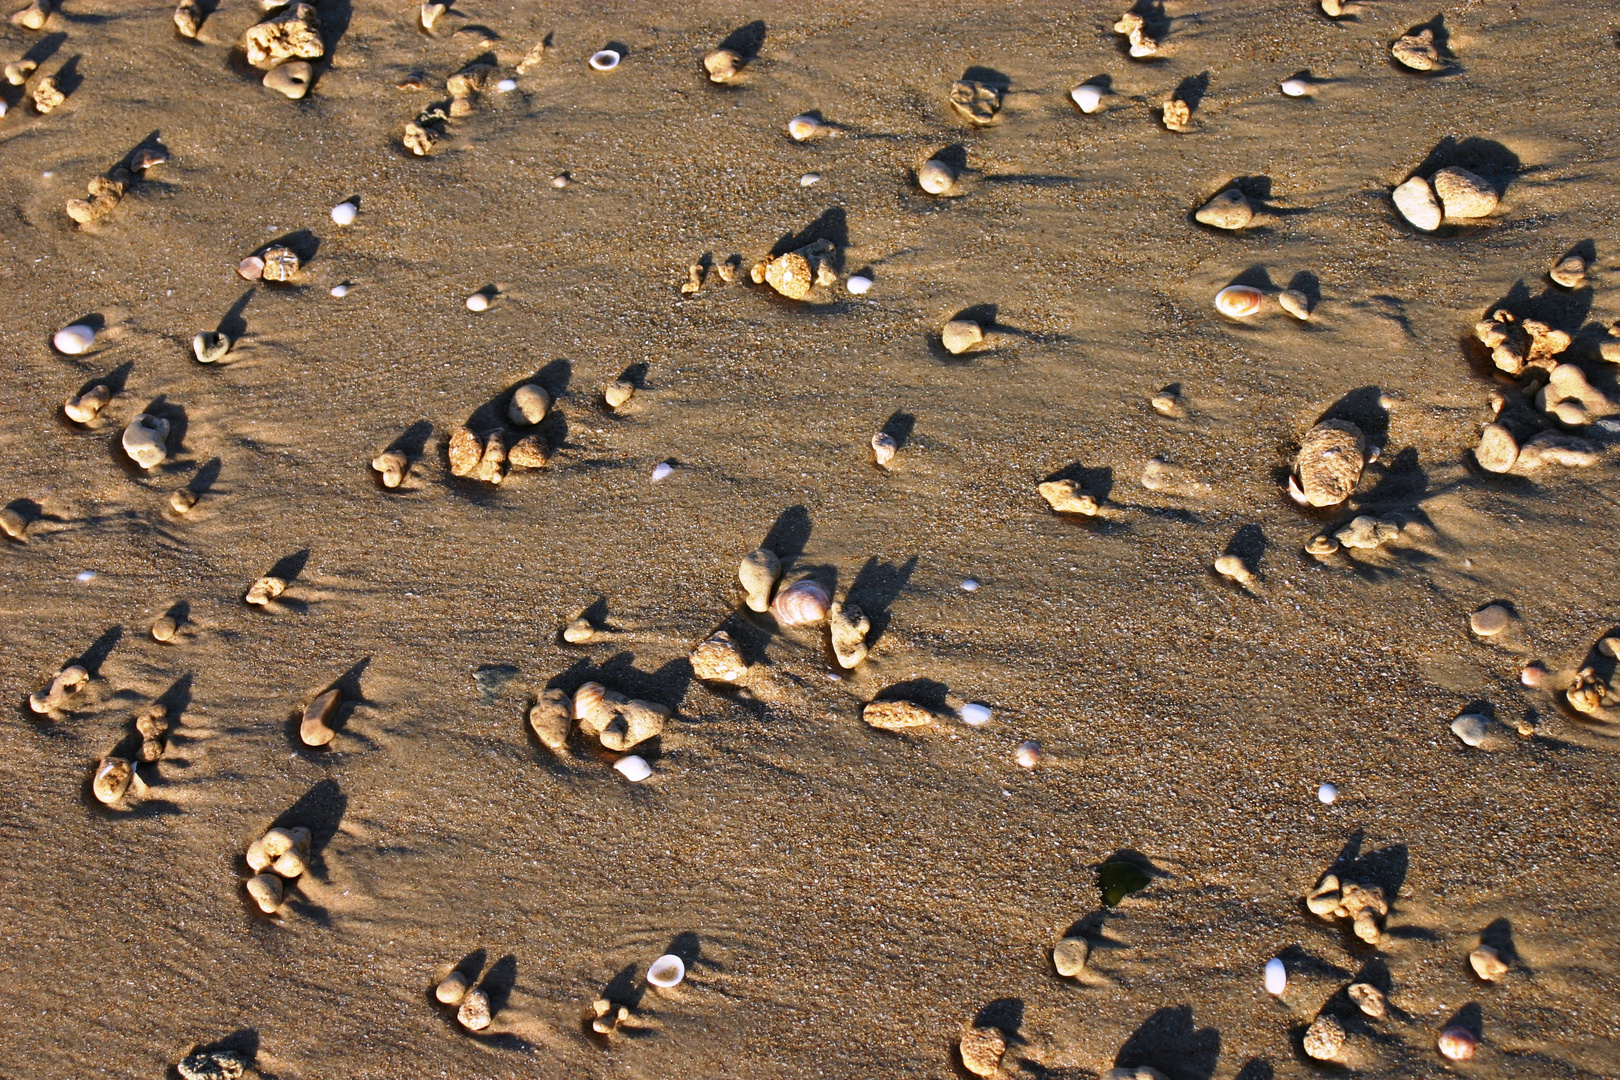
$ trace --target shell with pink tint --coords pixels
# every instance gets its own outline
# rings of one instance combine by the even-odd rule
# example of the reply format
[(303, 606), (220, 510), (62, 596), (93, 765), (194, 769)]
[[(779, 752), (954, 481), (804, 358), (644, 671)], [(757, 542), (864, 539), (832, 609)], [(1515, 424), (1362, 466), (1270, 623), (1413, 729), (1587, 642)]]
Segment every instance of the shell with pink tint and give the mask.
[(1471, 1031), (1459, 1025), (1454, 1025), (1446, 1028), (1438, 1037), (1437, 1044), (1440, 1053), (1450, 1061), (1466, 1061), (1473, 1057), (1479, 1040)]
[(1215, 306), (1223, 315), (1239, 319), (1251, 316), (1258, 312), (1264, 303), (1264, 293), (1250, 286), (1232, 285), (1221, 290), (1215, 297)]
[(261, 257), (255, 255), (244, 258), (237, 267), (237, 273), (243, 278), (250, 281), (257, 281), (263, 278), (265, 263)]
[(811, 625), (825, 620), (830, 604), (830, 594), (822, 585), (812, 579), (802, 579), (780, 590), (770, 605), (770, 611), (779, 623), (786, 626)]

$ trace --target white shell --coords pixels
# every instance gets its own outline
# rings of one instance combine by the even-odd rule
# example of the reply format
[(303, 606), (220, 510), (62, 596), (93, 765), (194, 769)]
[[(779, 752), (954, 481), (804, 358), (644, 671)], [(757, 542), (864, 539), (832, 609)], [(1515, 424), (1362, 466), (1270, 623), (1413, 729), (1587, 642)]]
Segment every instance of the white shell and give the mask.
[(614, 764), (613, 768), (626, 778), (629, 782), (635, 783), (643, 781), (651, 775), (652, 769), (646, 760), (638, 755), (628, 755)]
[(477, 292), (467, 297), (465, 305), (468, 310), (474, 312), (483, 312), (489, 308), (490, 304), (488, 295), (482, 292)]
[(806, 114), (802, 114), (791, 119), (787, 125), (787, 133), (796, 141), (804, 141), (815, 137), (823, 132), (824, 125), (813, 116)]
[(929, 194), (942, 195), (949, 191), (956, 182), (956, 176), (951, 167), (936, 159), (930, 159), (917, 169), (917, 181), (920, 188)]
[(1287, 972), (1284, 963), (1278, 958), (1273, 958), (1267, 961), (1264, 970), (1264, 983), (1266, 991), (1273, 995), (1279, 996), (1283, 994), (1287, 985)]
[(684, 961), (676, 954), (666, 954), (658, 958), (649, 966), (646, 977), (649, 984), (662, 988), (668, 988), (676, 986), (684, 979), (685, 971)]
[(651, 482), (657, 482), (663, 480), (672, 474), (673, 470), (673, 466), (667, 462), (660, 462), (653, 470), (651, 476)]
[(1072, 88), (1070, 92), (1071, 98), (1079, 109), (1086, 114), (1096, 113), (1100, 109), (1103, 95), (1103, 87), (1090, 83), (1083, 83)]
[(1325, 783), (1320, 785), (1317, 792), (1317, 796), (1320, 802), (1325, 805), (1330, 805), (1335, 802), (1338, 796), (1339, 792), (1335, 784)]
[(1039, 742), (1032, 740), (1020, 743), (1015, 752), (1015, 759), (1018, 765), (1027, 769), (1033, 769), (1040, 763), (1042, 756), (1042, 749)]
[(333, 286), (328, 294), (335, 298), (342, 298), (348, 294), (350, 286), (343, 284)]
[(800, 187), (807, 187), (812, 186), (821, 180), (820, 174), (814, 172), (803, 174), (799, 180)]
[(590, 68), (599, 71), (610, 71), (617, 67), (622, 58), (618, 52), (610, 49), (603, 49), (593, 54), (588, 61)]
[(353, 223), (357, 216), (359, 210), (355, 204), (348, 202), (343, 202), (333, 207), (330, 213), (332, 221), (340, 226), (346, 226)]
[(1451, 731), (1457, 738), (1470, 747), (1478, 747), (1485, 741), (1487, 733), (1487, 722), (1484, 717), (1474, 714), (1462, 714), (1455, 719), (1450, 726)]
[(968, 592), (975, 592), (979, 587), (979, 582), (975, 579), (969, 578), (963, 580), (960, 585), (961, 589)]
[(60, 352), (70, 355), (77, 355), (85, 352), (92, 346), (95, 336), (94, 328), (81, 324), (72, 324), (58, 330), (53, 337), (53, 345)]
[(1295, 77), (1284, 80), (1280, 85), (1281, 92), (1286, 96), (1295, 97), (1302, 97), (1308, 93), (1309, 87), (1304, 79)]
[(846, 280), (846, 290), (853, 295), (864, 295), (871, 289), (874, 283), (872, 278), (863, 275), (853, 275)]
[(1222, 314), (1235, 319), (1246, 318), (1258, 312), (1264, 301), (1264, 294), (1256, 288), (1242, 285), (1230, 285), (1220, 291), (1215, 298), (1215, 306)]
[(830, 603), (830, 595), (820, 583), (810, 579), (802, 579), (778, 591), (770, 606), (770, 611), (779, 623), (786, 626), (808, 625), (818, 623), (825, 619)]
[(971, 703), (962, 707), (959, 714), (964, 723), (976, 727), (986, 724), (991, 718), (992, 713), (990, 708), (981, 704)]
[(496, 85), (497, 92), (508, 93), (517, 89), (517, 84), (515, 80), (508, 78), (499, 81)]

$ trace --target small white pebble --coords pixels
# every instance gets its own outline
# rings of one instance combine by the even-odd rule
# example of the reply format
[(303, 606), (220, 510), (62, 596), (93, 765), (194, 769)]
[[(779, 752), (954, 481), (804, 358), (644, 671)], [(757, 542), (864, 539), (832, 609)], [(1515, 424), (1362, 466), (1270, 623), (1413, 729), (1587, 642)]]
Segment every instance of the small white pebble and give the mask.
[(1283, 81), (1280, 85), (1281, 92), (1287, 96), (1294, 97), (1306, 96), (1308, 90), (1308, 85), (1304, 79), (1295, 77)]
[(330, 213), (332, 221), (340, 226), (346, 226), (352, 224), (356, 218), (359, 209), (355, 204), (345, 201), (333, 207)]
[(969, 578), (962, 581), (960, 586), (962, 590), (970, 592), (976, 591), (979, 587), (979, 582), (975, 579)]
[(332, 287), (330, 291), (330, 295), (335, 298), (341, 298), (347, 295), (350, 287), (345, 284), (340, 284)]
[(963, 722), (975, 727), (982, 726), (990, 720), (992, 715), (991, 709), (983, 704), (971, 703), (962, 707), (960, 714)]
[(636, 783), (644, 780), (651, 775), (652, 769), (646, 760), (638, 755), (629, 755), (614, 763), (613, 768), (631, 782)]
[(86, 583), (95, 579), (97, 575), (96, 572), (89, 570), (79, 572), (76, 576), (76, 581), (82, 583)]
[(852, 295), (864, 295), (871, 289), (874, 283), (872, 279), (864, 275), (853, 275), (847, 279), (846, 288)]
[(551, 180), (551, 185), (557, 189), (562, 189), (567, 187), (571, 181), (567, 174), (557, 174)]
[(517, 84), (515, 80), (508, 78), (499, 81), (496, 86), (497, 91), (504, 93), (508, 93), (516, 90)]
[(1320, 802), (1326, 805), (1330, 805), (1336, 801), (1339, 793), (1337, 787), (1331, 783), (1325, 783), (1320, 785), (1317, 791), (1317, 796)]
[(81, 324), (72, 324), (58, 330), (53, 337), (53, 344), (57, 350), (65, 354), (74, 355), (86, 352), (92, 346), (96, 332), (89, 326)]
[(1018, 765), (1026, 769), (1033, 769), (1040, 763), (1042, 756), (1042, 749), (1039, 742), (1031, 740), (1020, 743), (1015, 752), (1015, 759)]
[(652, 472), (651, 477), (652, 482), (658, 482), (670, 476), (673, 471), (673, 466), (667, 462), (661, 462), (656, 466)]
[(488, 309), (490, 305), (490, 301), (488, 295), (482, 292), (478, 292), (468, 296), (465, 302), (467, 309), (473, 312), (482, 312)]
[(1264, 982), (1266, 991), (1273, 995), (1279, 996), (1283, 994), (1287, 985), (1287, 972), (1284, 963), (1278, 958), (1273, 958), (1267, 961), (1264, 970)]
[(821, 179), (820, 174), (814, 173), (806, 173), (801, 176), (798, 184), (802, 187), (808, 187), (818, 183)]
[(1070, 93), (1071, 98), (1083, 113), (1090, 114), (1095, 113), (1100, 107), (1103, 91), (1101, 86), (1095, 84), (1088, 83), (1075, 86)]

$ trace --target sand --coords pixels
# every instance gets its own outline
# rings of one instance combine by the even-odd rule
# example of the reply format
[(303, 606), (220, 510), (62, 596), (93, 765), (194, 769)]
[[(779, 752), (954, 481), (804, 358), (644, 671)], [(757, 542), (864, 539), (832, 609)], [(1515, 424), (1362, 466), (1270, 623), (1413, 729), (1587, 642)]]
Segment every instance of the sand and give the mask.
[[(0, 728), (0, 948), (6, 980), (0, 1076), (166, 1076), (193, 1045), (236, 1047), (262, 1077), (964, 1076), (954, 1046), (975, 1021), (1008, 1033), (1004, 1074), (1066, 1080), (1146, 1064), (1177, 1080), (1316, 1075), (1302, 1033), (1358, 974), (1390, 995), (1386, 1019), (1348, 1022), (1344, 1063), (1366, 1076), (1436, 1076), (1435, 1036), (1458, 1013), (1484, 1035), (1469, 1076), (1610, 1076), (1620, 1055), (1614, 743), (1517, 679), (1526, 659), (1572, 669), (1619, 620), (1614, 465), (1495, 477), (1470, 460), (1494, 377), (1469, 328), (1513, 289), (1552, 293), (1545, 270), (1582, 240), (1596, 247), (1588, 287), (1549, 300), (1573, 330), (1616, 319), (1620, 54), (1609, 4), (1444, 4), (1453, 67), (1436, 76), (1399, 69), (1387, 47), (1437, 8), (1388, 0), (1332, 22), (1308, 1), (1174, 4), (1162, 59), (1134, 63), (1111, 28), (1122, 4), (467, 5), (421, 35), (409, 4), (320, 3), (330, 49), (302, 102), (272, 94), (230, 50), (258, 9), (226, 0), (195, 43), (175, 35), (168, 3), (69, 1), (40, 35), (0, 24), (5, 60), (35, 48), (79, 82), (42, 118), (10, 86), (0, 140), (4, 491), (30, 523), (0, 554), (0, 665), (17, 714)], [(637, 786), (582, 748), (558, 762), (524, 723), (534, 693), (591, 679), (677, 710)], [(792, 570), (822, 569), (874, 619), (869, 660), (844, 674), (815, 633), (779, 632), (741, 607), (737, 560), (769, 538)], [(551, 465), (492, 486), (447, 475), (448, 433), (536, 372), (556, 398)], [(1282, 486), (1299, 439), (1336, 402), (1393, 399), (1376, 461), (1345, 508), (1303, 515)], [(829, 239), (876, 284), (859, 300), (834, 287), (799, 305), (743, 283), (679, 292), (698, 256), (762, 258), (788, 236)], [(435, 88), (479, 49), (451, 31), (487, 26), (503, 77), (549, 31), (555, 48), (508, 93), (489, 92), (425, 160), (400, 147), (402, 126), (439, 95), (394, 88), (414, 70)], [(1387, 193), (1427, 161), (1492, 167), (1507, 186), (1489, 222), (1422, 235), (1399, 222)], [(175, 725), (144, 795), (110, 811), (89, 798), (90, 773), (155, 698)], [(243, 851), (273, 823), (313, 829), (311, 865), (274, 921), (250, 904)], [(1301, 898), (1332, 865), (1388, 888), (1393, 908), (1377, 948), (1306, 913)], [(491, 973), (492, 1026), (471, 1036), (431, 996), (438, 979), (475, 950)], [(136, 146), (170, 153), (90, 230), (62, 210)], [(686, 654), (724, 623), (758, 661), (745, 693), (693, 682)], [(1316, 293), (1309, 323), (1271, 309), (1245, 324), (1215, 314), (1214, 293), (1234, 280)], [(1399, 544), (1318, 562), (1303, 545), (1360, 513), (1407, 524)], [(1242, 176), (1263, 206), (1260, 226), (1230, 234), (1195, 225), (1191, 213)], [(946, 94), (975, 65), (1007, 78), (999, 120), (971, 131)], [(249, 286), (236, 262), (285, 236), (305, 255), (303, 287)], [(140, 476), (116, 444), (140, 410), (171, 419), (170, 461)], [(766, 36), (735, 87), (708, 84), (702, 56), (756, 17)], [(1055, 516), (1036, 486), (1067, 468), (1114, 511), (1094, 521)], [(872, 731), (859, 709), (882, 692), (944, 710), (933, 730)], [(23, 700), (81, 657), (95, 679), (61, 720), (34, 716)], [(1120, 851), (1151, 866), (1152, 885), (1103, 910), (1095, 868)], [(960, 197), (927, 197), (910, 176), (933, 152), (966, 150)], [(297, 742), (300, 710), (334, 683), (344, 690), (330, 747)], [(62, 418), (62, 401), (113, 372), (120, 390), (88, 431)], [(938, 348), (939, 327), (969, 308), (993, 332), (958, 358)], [(1492, 714), (1508, 734), (1494, 747), (1467, 748), (1448, 729), (1463, 711)], [(632, 1007), (619, 1036), (593, 1041), (581, 1020), (599, 995)], [(384, 491), (368, 463), (402, 437), (415, 461), (403, 487)], [(1512, 605), (1514, 626), (1488, 642), (1469, 634), (1468, 615), (1493, 599)], [(61, 356), (50, 335), (87, 314), (104, 326), (89, 353)], [(1482, 984), (1467, 962), (1482, 939), (1511, 945), (1509, 974)], [(1050, 949), (1071, 930), (1092, 944), (1078, 981), (1056, 975)], [(1157, 455), (1209, 487), (1148, 491), (1137, 480)], [(687, 961), (679, 988), (648, 991), (640, 976), (665, 951)], [(223, 362), (198, 365), (189, 342), (218, 327), (240, 339)], [(1166, 132), (1155, 110), (1189, 78), (1190, 131)], [(813, 109), (843, 134), (797, 144), (783, 127)], [(558, 631), (592, 604), (605, 639), (570, 647)], [(873, 467), (869, 439), (889, 423), (904, 436), (889, 472)], [(272, 572), (291, 581), (277, 606), (245, 605), (248, 586)], [(1069, 87), (1109, 75), (1103, 111), (1081, 116)], [(1252, 591), (1211, 571), (1229, 548), (1251, 561)], [(619, 413), (599, 393), (636, 364), (639, 389)], [(1262, 965), (1281, 954), (1291, 971), (1282, 999), (1264, 993)], [(1190, 415), (1166, 419), (1147, 400), (1175, 382)], [(168, 644), (147, 631), (178, 603), (186, 617)], [(967, 701), (993, 707), (982, 729), (949, 717)], [(585, 58), (616, 42), (624, 62), (597, 74)], [(1277, 90), (1301, 68), (1318, 80), (1304, 99)], [(182, 518), (168, 494), (190, 483), (202, 497)], [(361, 213), (343, 229), (327, 213), (352, 196)], [(1033, 771), (1013, 760), (1028, 739), (1045, 749)]]

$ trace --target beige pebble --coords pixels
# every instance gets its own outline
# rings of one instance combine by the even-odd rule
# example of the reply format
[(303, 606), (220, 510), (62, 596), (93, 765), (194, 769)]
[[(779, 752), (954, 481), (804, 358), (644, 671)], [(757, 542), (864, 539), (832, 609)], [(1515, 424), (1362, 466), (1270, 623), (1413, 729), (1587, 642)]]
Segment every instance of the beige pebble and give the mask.
[(993, 1027), (974, 1027), (965, 1032), (959, 1043), (959, 1053), (963, 1064), (969, 1072), (981, 1077), (990, 1077), (996, 1075), (1006, 1048), (1006, 1039), (1002, 1031)]
[(1509, 429), (1497, 422), (1484, 425), (1474, 452), (1475, 459), (1483, 469), (1495, 473), (1504, 473), (1513, 467), (1519, 455), (1519, 446)]
[(1188, 132), (1191, 127), (1191, 108), (1185, 101), (1173, 96), (1166, 100), (1162, 107), (1161, 118), (1165, 128), (1173, 132)]
[(246, 890), (264, 914), (272, 914), (277, 910), (283, 899), (285, 891), (283, 880), (272, 873), (262, 873), (248, 879), (246, 883)]
[(1469, 620), (1470, 629), (1479, 637), (1492, 637), (1500, 634), (1508, 628), (1511, 622), (1511, 612), (1501, 605), (1489, 605), (1471, 614)]
[(1160, 42), (1148, 32), (1142, 15), (1133, 10), (1125, 13), (1114, 25), (1113, 30), (1127, 38), (1129, 55), (1136, 59), (1144, 59), (1157, 55), (1160, 49)]
[(586, 644), (598, 638), (598, 632), (588, 619), (582, 615), (569, 623), (562, 629), (562, 636), (565, 642), (572, 644)]
[(1038, 487), (1038, 491), (1055, 512), (1094, 516), (1098, 514), (1100, 508), (1096, 498), (1085, 492), (1079, 482), (1071, 479), (1061, 479), (1041, 483)]
[(819, 120), (816, 116), (809, 114), (802, 114), (791, 118), (787, 125), (786, 130), (790, 137), (797, 141), (801, 142), (827, 135), (832, 133), (828, 126)]
[(762, 613), (769, 609), (773, 591), (782, 571), (780, 560), (771, 550), (761, 548), (749, 553), (740, 563), (738, 573), (739, 580), (745, 591), (747, 607), (758, 613)]
[(1280, 307), (1293, 317), (1302, 321), (1308, 321), (1311, 316), (1310, 298), (1302, 291), (1295, 289), (1286, 289), (1277, 294), (1277, 300)]
[(170, 494), (169, 501), (170, 507), (176, 514), (186, 514), (195, 506), (199, 498), (198, 493), (189, 488), (180, 488)]
[(1343, 0), (1320, 0), (1320, 6), (1323, 12), (1330, 17), (1336, 18), (1342, 16), (1345, 12), (1345, 5)]
[(629, 1016), (629, 1008), (602, 998), (594, 1000), (591, 1007), (592, 1014), (591, 1027), (596, 1034), (611, 1035)]
[(734, 81), (740, 74), (745, 62), (743, 57), (735, 51), (727, 48), (718, 48), (708, 53), (703, 59), (703, 66), (711, 82), (725, 84)]
[(1474, 173), (1458, 167), (1448, 167), (1438, 171), (1430, 179), (1431, 185), (1442, 206), (1445, 218), (1472, 219), (1488, 216), (1498, 207), (1499, 196), (1491, 184)]
[(705, 681), (735, 683), (741, 681), (747, 673), (748, 666), (730, 635), (724, 629), (716, 632), (699, 644), (689, 656), (695, 678)]
[(936, 720), (933, 712), (919, 705), (905, 701), (874, 701), (863, 707), (863, 719), (871, 727), (886, 730), (895, 730), (930, 725)]
[(1053, 950), (1052, 957), (1055, 968), (1061, 976), (1072, 978), (1082, 974), (1089, 956), (1089, 944), (1084, 938), (1066, 937), (1058, 942)]
[(1579, 254), (1571, 253), (1559, 260), (1549, 271), (1549, 277), (1554, 283), (1564, 288), (1575, 289), (1585, 284), (1587, 267), (1586, 260)]
[(483, 442), (468, 428), (464, 426), (456, 429), (451, 433), (447, 447), (447, 453), (451, 474), (459, 477), (469, 475), (478, 464), (483, 455), (484, 449)]
[(1381, 521), (1366, 515), (1359, 515), (1334, 534), (1337, 541), (1345, 547), (1368, 550), (1375, 549), (1398, 538), (1400, 534), (1400, 525), (1391, 522)]
[(636, 390), (635, 384), (631, 380), (619, 379), (605, 385), (603, 392), (603, 397), (609, 408), (618, 409), (630, 401)]
[(192, 341), (192, 347), (195, 358), (201, 363), (209, 364), (217, 362), (227, 355), (233, 343), (229, 336), (218, 332), (203, 331), (195, 335)]
[(435, 997), (441, 1003), (448, 1006), (458, 1006), (464, 998), (469, 988), (470, 981), (468, 976), (462, 971), (454, 970), (435, 986)]
[(1303, 1047), (1306, 1053), (1314, 1059), (1324, 1061), (1334, 1060), (1342, 1051), (1345, 1039), (1345, 1031), (1338, 1021), (1328, 1015), (1319, 1015), (1308, 1028), (1303, 1039)]
[(285, 591), (288, 583), (282, 578), (271, 576), (265, 576), (255, 581), (247, 592), (244, 597), (245, 602), (254, 606), (267, 607)]
[(608, 690), (599, 683), (588, 682), (578, 687), (573, 696), (575, 719), (579, 721), (581, 730), (591, 738), (599, 738), (601, 732), (616, 716), (619, 707), (629, 700), (615, 691)]
[(418, 121), (411, 121), (404, 126), (402, 137), (403, 146), (416, 156), (428, 156), (432, 151), (439, 138), (438, 132)]
[(1435, 36), (1432, 29), (1426, 29), (1415, 35), (1405, 35), (1397, 39), (1391, 46), (1391, 53), (1398, 62), (1411, 69), (1421, 71), (1433, 71), (1442, 69), (1445, 65), (1434, 42)]
[(938, 196), (947, 194), (955, 185), (957, 181), (956, 172), (951, 166), (937, 158), (931, 158), (918, 168), (916, 174), (918, 186), (927, 193)]
[(178, 631), (178, 624), (173, 616), (166, 614), (156, 619), (151, 628), (151, 635), (155, 641), (168, 642), (172, 640)]
[(1499, 952), (1491, 946), (1481, 945), (1469, 954), (1469, 962), (1476, 975), (1482, 980), (1489, 982), (1498, 980), (1509, 971), (1509, 966)]
[(1588, 467), (1596, 464), (1603, 458), (1600, 449), (1594, 444), (1586, 440), (1556, 432), (1547, 431), (1534, 436), (1521, 447), (1516, 465), (1526, 471), (1534, 471), (1547, 466), (1578, 467)]
[(300, 739), (307, 746), (323, 746), (328, 744), (334, 739), (336, 732), (328, 725), (341, 698), (341, 691), (335, 688), (324, 692), (311, 701), (303, 711), (300, 726)]
[(313, 66), (304, 61), (288, 61), (272, 69), (265, 74), (262, 83), (266, 88), (293, 100), (302, 99), (307, 93), (313, 80), (314, 72)]
[(829, 608), (827, 617), (830, 633), (831, 644), (837, 661), (844, 669), (853, 669), (866, 659), (868, 651), (866, 637), (871, 628), (870, 621), (859, 607), (847, 602), (835, 603)]
[(528, 382), (518, 387), (513, 393), (507, 409), (508, 417), (512, 423), (522, 426), (530, 426), (540, 423), (547, 415), (551, 406), (550, 394), (541, 386)]
[(262, 837), (250, 843), (245, 853), (245, 860), (251, 869), (256, 873), (267, 870), (274, 859), (265, 852), (265, 841)]
[(1240, 556), (1226, 554), (1215, 559), (1214, 568), (1218, 574), (1233, 581), (1244, 588), (1251, 588), (1256, 582), (1256, 578)]
[(300, 261), (296, 253), (284, 246), (275, 245), (263, 251), (260, 255), (264, 263), (262, 274), (263, 280), (281, 283), (295, 283), (299, 279)]
[(167, 442), (170, 430), (169, 420), (141, 412), (132, 419), (121, 439), (122, 447), (133, 462), (142, 469), (151, 469), (163, 463), (167, 458)]
[(7, 507), (0, 510), (0, 531), (12, 540), (19, 542), (26, 542), (27, 520), (15, 508)]
[(481, 987), (467, 990), (463, 997), (457, 1012), (457, 1020), (462, 1026), (471, 1031), (481, 1031), (489, 1027), (491, 1021), (490, 1002), (487, 994)]
[(408, 468), (408, 458), (402, 451), (390, 450), (378, 455), (371, 463), (371, 468), (379, 474), (379, 478), (384, 487), (391, 489), (398, 488), (405, 478)]
[(285, 852), (276, 858), (271, 865), (272, 871), (283, 878), (291, 880), (302, 876), (306, 869), (306, 865), (302, 854), (296, 848)]
[(528, 714), (529, 724), (543, 745), (554, 752), (561, 753), (565, 748), (574, 717), (574, 703), (572, 697), (560, 689), (549, 689), (540, 693)]
[(881, 431), (872, 436), (870, 443), (874, 461), (879, 468), (888, 469), (898, 449), (898, 445), (893, 437)]
[(57, 85), (54, 75), (40, 79), (31, 91), (31, 96), (35, 109), (42, 115), (49, 113), (65, 102), (66, 96)]
[(941, 344), (951, 355), (958, 355), (979, 344), (984, 340), (983, 328), (976, 321), (965, 319), (953, 319), (945, 324), (941, 332)]
[(99, 762), (93, 778), (92, 788), (95, 798), (103, 804), (112, 804), (122, 798), (129, 788), (134, 770), (131, 762), (123, 758), (108, 756)]
[(1149, 403), (1152, 408), (1161, 415), (1172, 418), (1183, 418), (1188, 414), (1179, 391), (1167, 386), (1151, 398)]
[(1464, 1061), (1472, 1059), (1477, 1048), (1478, 1040), (1471, 1031), (1460, 1026), (1451, 1026), (1441, 1032), (1437, 1040), (1437, 1048), (1443, 1057), (1453, 1061)]
[(1388, 1009), (1385, 996), (1379, 989), (1367, 983), (1357, 982), (1348, 987), (1348, 995), (1362, 1013), (1370, 1017), (1377, 1018), (1383, 1017)]
[(254, 67), (268, 69), (284, 61), (294, 59), (312, 60), (321, 58), (325, 51), (320, 22), (316, 9), (311, 3), (297, 2), (288, 5), (282, 13), (249, 28), (244, 35), (244, 46), (248, 62)]
[(1252, 205), (1239, 188), (1230, 188), (1216, 195), (1195, 212), (1195, 221), (1225, 230), (1240, 230), (1248, 226), (1254, 218)]
[(536, 469), (544, 467), (549, 461), (550, 453), (546, 442), (536, 433), (531, 433), (516, 441), (507, 453), (507, 462), (510, 467), (522, 469)]
[(1392, 193), (1392, 199), (1401, 216), (1414, 227), (1422, 231), (1431, 232), (1439, 228), (1442, 222), (1442, 208), (1427, 180), (1421, 177), (1414, 176), (1396, 187)]
[(13, 86), (23, 86), (28, 78), (37, 68), (37, 61), (26, 58), (5, 64), (4, 75), (6, 82)]
[(417, 13), (417, 21), (420, 28), (426, 32), (431, 32), (438, 19), (447, 9), (447, 4), (440, 2), (423, 2), (419, 7)]
[(600, 742), (607, 749), (619, 752), (627, 751), (649, 740), (660, 737), (663, 733), (670, 711), (666, 706), (631, 698), (617, 705), (616, 714), (601, 730), (598, 736)]
[(11, 16), (11, 20), (13, 24), (26, 29), (37, 31), (44, 28), (54, 6), (51, 0), (33, 0), (29, 5)]
[(29, 704), (33, 712), (43, 714), (58, 709), (87, 686), (90, 678), (88, 671), (82, 665), (72, 664), (61, 669), (53, 678), (49, 686), (45, 691), (30, 695)]
[(741, 255), (733, 254), (716, 264), (715, 271), (723, 282), (729, 284), (734, 282), (737, 278), (741, 264)]
[(1365, 438), (1358, 425), (1342, 420), (1326, 420), (1313, 427), (1304, 437), (1296, 461), (1297, 483), (1294, 476), (1289, 477), (1289, 492), (1296, 502), (1315, 507), (1333, 506), (1344, 502), (1354, 490), (1368, 458)]

